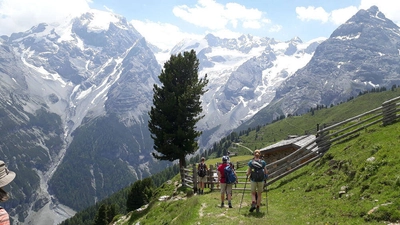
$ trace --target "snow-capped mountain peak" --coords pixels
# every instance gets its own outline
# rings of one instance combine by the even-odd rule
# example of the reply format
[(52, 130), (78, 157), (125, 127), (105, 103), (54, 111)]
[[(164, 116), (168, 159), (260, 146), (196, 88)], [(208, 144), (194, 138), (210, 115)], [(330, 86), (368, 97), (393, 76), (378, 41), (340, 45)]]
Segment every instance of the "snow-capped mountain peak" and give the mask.
[(118, 28), (127, 30), (128, 28), (126, 22), (126, 20), (122, 17), (116, 14), (111, 13), (103, 11), (91, 9), (90, 11), (84, 14), (80, 17), (80, 20), (83, 25), (86, 25), (88, 32), (91, 32), (98, 33), (106, 31), (109, 29), (110, 23), (112, 23), (118, 27)]
[(285, 42), (281, 42), (268, 38), (264, 38), (248, 35), (243, 35), (237, 38), (220, 38), (212, 34), (207, 34), (203, 39), (197, 40), (184, 40), (174, 47), (172, 54), (194, 49), (197, 53), (200, 64), (199, 72), (200, 76), (207, 74), (209, 81), (209, 90), (203, 97), (203, 109), (205, 112), (205, 116), (201, 122), (200, 120), (199, 129), (206, 130), (216, 129), (212, 136), (202, 139), (207, 141), (203, 145), (208, 146), (251, 117), (270, 102), (275, 95), (275, 88), (299, 69), (306, 65), (311, 58), (315, 49), (324, 39), (319, 39), (315, 41), (304, 43), (297, 37)]

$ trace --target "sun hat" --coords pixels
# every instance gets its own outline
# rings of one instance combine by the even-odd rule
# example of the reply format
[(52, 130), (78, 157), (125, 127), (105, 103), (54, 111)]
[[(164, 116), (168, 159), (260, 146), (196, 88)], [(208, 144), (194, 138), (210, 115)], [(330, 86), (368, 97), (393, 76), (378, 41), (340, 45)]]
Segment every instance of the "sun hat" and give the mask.
[(5, 161), (0, 160), (0, 187), (3, 187), (10, 183), (15, 178), (16, 174), (13, 172), (8, 170), (4, 162)]
[(228, 157), (227, 156), (223, 156), (222, 159), (223, 162), (227, 162), (228, 161)]

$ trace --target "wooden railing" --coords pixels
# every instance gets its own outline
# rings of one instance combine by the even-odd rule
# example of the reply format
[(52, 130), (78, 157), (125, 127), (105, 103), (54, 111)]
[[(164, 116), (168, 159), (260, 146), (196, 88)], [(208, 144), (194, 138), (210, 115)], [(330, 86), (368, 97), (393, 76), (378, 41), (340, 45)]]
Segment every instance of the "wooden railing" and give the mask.
[(342, 142), (359, 135), (359, 132), (367, 128), (368, 127), (381, 122), (383, 126), (389, 125), (396, 122), (400, 115), (396, 113), (400, 112), (400, 96), (387, 101), (386, 101), (379, 107), (354, 117), (348, 119), (330, 126), (324, 127), (317, 132), (318, 141), (317, 143), (320, 153), (323, 153), (329, 149), (331, 145)]
[[(197, 165), (193, 164), (194, 165), (190, 165), (191, 169), (186, 168), (182, 168), (181, 170), (181, 174), (185, 174), (183, 180), (185, 185), (196, 190), (198, 184)], [(213, 165), (208, 165), (209, 170), (208, 170), (206, 175), (207, 179), (205, 183), (205, 187), (210, 189), (212, 191), (216, 190), (220, 190), (219, 181), (218, 182), (217, 172), (217, 168)], [(246, 171), (242, 171), (238, 170), (237, 171), (238, 167), (235, 167), (236, 171), (235, 170), (238, 180), (238, 182), (234, 184), (233, 188), (231, 189), (236, 190), (243, 190), (243, 187), (246, 186), (246, 190), (250, 190), (250, 185), (244, 185), (249, 182), (247, 181), (246, 180)], [(244, 161), (240, 161), (242, 162), (236, 162), (235, 165), (238, 165), (243, 167), (244, 163)]]
[[(288, 155), (274, 162), (268, 164), (267, 167), (269, 174), (268, 179), (264, 187), (273, 183), (323, 156), (323, 155), (331, 146), (358, 136), (362, 130), (364, 130), (368, 127), (381, 122), (383, 126), (389, 125), (398, 122), (400, 109), (400, 96), (387, 101), (386, 101), (379, 107), (359, 115), (329, 126), (323, 124), (322, 129), (317, 128), (316, 139), (311, 139), (300, 148)], [(185, 185), (195, 189), (197, 188), (197, 169), (194, 164), (192, 169), (181, 169), (185, 174)], [(214, 175), (216, 172), (212, 165), (209, 165), (210, 170), (207, 176), (206, 186), (212, 190), (219, 189), (217, 186), (218, 182)], [(236, 171), (239, 182), (236, 184), (234, 189), (238, 189), (243, 190), (243, 185), (247, 182), (246, 180), (245, 171)], [(236, 169), (243, 167), (247, 167), (247, 161), (243, 161), (239, 162), (236, 162)], [(250, 185), (246, 186), (246, 190), (250, 190)]]
[(331, 146), (359, 135), (359, 132), (371, 126), (380, 122), (385, 126), (396, 122), (400, 116), (398, 113), (400, 110), (400, 96), (384, 102), (382, 106), (359, 115), (329, 126), (323, 125), (323, 128), (317, 130), (316, 139), (312, 140), (299, 149), (287, 156), (267, 165), (267, 169), (269, 170), (269, 178), (266, 185), (270, 185), (285, 176), (297, 170), (321, 157)]

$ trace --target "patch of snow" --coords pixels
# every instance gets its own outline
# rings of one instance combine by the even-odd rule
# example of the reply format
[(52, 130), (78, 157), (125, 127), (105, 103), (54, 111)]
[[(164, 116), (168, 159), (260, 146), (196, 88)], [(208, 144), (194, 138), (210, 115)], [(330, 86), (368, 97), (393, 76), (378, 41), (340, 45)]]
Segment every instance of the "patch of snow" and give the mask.
[[(92, 13), (93, 17), (90, 21), (87, 21), (88, 32), (99, 33), (108, 30), (110, 23), (113, 23), (117, 25), (120, 20), (116, 15), (109, 12), (97, 10), (92, 9), (90, 12)], [(126, 27), (122, 26), (117, 26), (122, 29), (127, 29)]]
[(382, 21), (387, 21), (384, 19), (379, 17), (379, 15), (380, 11), (377, 11), (375, 17), (376, 18)]
[(360, 32), (356, 35), (352, 36), (340, 36), (332, 37), (335, 39), (345, 40), (349, 40), (358, 39), (359, 38), (361, 33)]
[(274, 51), (284, 51), (288, 48), (289, 44), (290, 43), (281, 42), (273, 45), (271, 45), (271, 46)]
[(24, 64), (30, 68), (40, 73), (41, 74), (43, 79), (47, 80), (58, 81), (61, 85), (61, 87), (64, 87), (68, 84), (57, 74), (49, 73), (48, 71), (43, 68), (43, 66), (39, 67), (33, 66), (35, 65), (29, 64), (26, 60), (26, 58), (29, 58), (33, 53), (34, 55), (34, 51), (30, 51), (30, 47), (21, 54), (21, 59)]
[(55, 32), (61, 37), (56, 41), (59, 43), (63, 42), (64, 41), (70, 41), (74, 40), (74, 38), (72, 34), (72, 23), (70, 18), (69, 21), (70, 22), (66, 22), (62, 23), (55, 28)]

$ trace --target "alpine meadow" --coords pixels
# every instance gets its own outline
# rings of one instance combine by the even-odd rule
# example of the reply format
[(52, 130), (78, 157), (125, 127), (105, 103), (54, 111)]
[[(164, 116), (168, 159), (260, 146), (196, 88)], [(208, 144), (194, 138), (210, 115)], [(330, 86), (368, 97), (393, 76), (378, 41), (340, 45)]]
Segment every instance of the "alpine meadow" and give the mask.
[[(400, 185), (399, 168), (398, 161), (400, 157), (399, 149), (400, 120), (386, 126), (375, 124), (356, 133), (353, 137), (334, 145), (319, 159), (295, 171), (266, 187), (260, 213), (249, 213), (251, 200), (249, 191), (244, 191), (244, 184), (237, 184), (238, 190), (233, 191), (232, 200), (233, 208), (219, 208), (219, 190), (212, 191), (206, 187), (203, 195), (195, 195), (192, 188), (182, 187), (177, 169), (176, 175), (154, 188), (152, 199), (138, 210), (124, 212), (123, 210), (112, 220), (114, 224), (222, 224), (230, 223), (247, 224), (395, 224), (400, 221), (400, 206), (398, 189)], [(252, 154), (244, 146), (253, 149), (261, 148), (287, 138), (287, 134), (298, 135), (314, 130), (317, 124), (332, 124), (332, 120), (337, 123), (377, 108), (385, 101), (400, 96), (400, 87), (392, 90), (366, 93), (337, 105), (313, 110), (303, 115), (284, 118), (238, 135), (233, 133), (219, 142), (208, 153), (206, 164), (211, 165), (221, 162), (221, 156), (234, 151), (238, 156), (231, 156), (230, 161), (234, 163), (251, 160)], [(86, 215), (90, 211), (94, 212), (100, 205), (124, 204), (126, 199), (117, 199), (111, 197), (80, 213), (61, 224), (92, 224)], [(198, 156), (189, 160), (190, 164), (198, 164)], [(237, 170), (247, 170), (246, 166)], [(150, 178), (154, 179), (160, 175), (154, 175)], [(124, 191), (129, 193), (129, 187)], [(240, 141), (238, 146), (235, 141)]]

